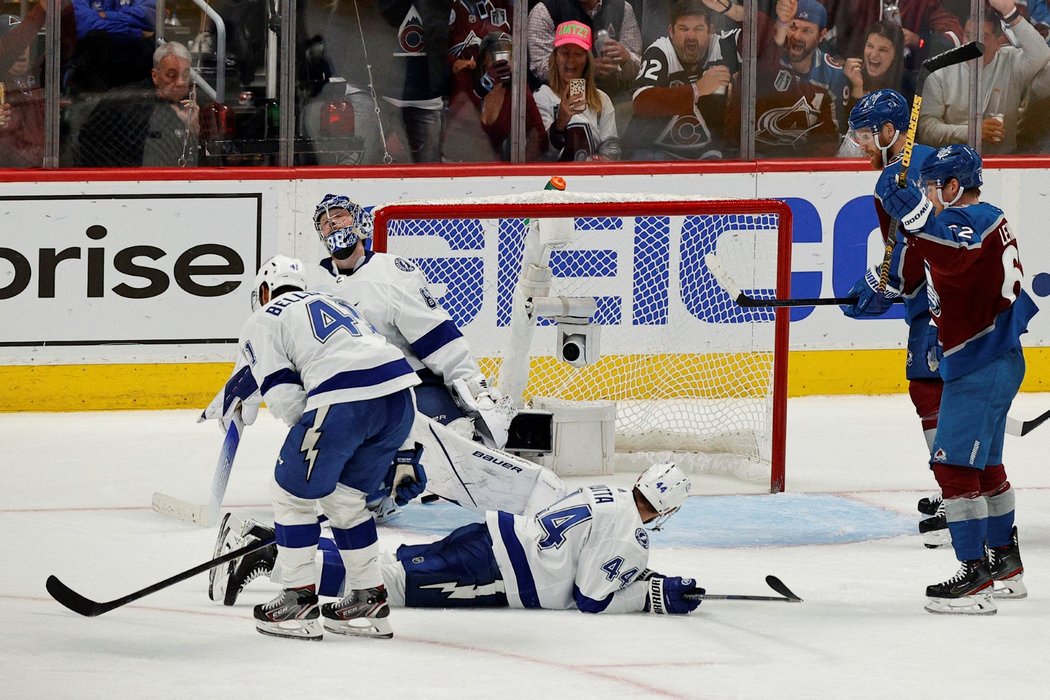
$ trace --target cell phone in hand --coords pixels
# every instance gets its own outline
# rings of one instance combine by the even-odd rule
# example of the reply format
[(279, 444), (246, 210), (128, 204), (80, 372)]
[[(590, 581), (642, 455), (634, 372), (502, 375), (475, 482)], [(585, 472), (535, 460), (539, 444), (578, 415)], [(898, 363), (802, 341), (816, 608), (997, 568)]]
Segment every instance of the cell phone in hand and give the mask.
[(569, 94), (570, 98), (584, 95), (586, 91), (586, 79), (580, 78), (575, 78), (569, 80)]

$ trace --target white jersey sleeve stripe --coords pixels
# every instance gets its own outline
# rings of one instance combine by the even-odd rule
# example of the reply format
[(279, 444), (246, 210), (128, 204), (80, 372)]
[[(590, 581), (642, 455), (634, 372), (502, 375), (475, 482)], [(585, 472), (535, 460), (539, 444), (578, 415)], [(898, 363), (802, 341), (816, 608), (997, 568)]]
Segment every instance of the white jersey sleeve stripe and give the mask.
[(515, 521), (513, 515), (505, 512), (499, 512), (497, 516), (498, 526), (502, 541), (507, 551), (513, 571), (517, 581), (517, 593), (523, 607), (537, 609), (541, 607), (535, 581), (522, 545), (515, 532)]

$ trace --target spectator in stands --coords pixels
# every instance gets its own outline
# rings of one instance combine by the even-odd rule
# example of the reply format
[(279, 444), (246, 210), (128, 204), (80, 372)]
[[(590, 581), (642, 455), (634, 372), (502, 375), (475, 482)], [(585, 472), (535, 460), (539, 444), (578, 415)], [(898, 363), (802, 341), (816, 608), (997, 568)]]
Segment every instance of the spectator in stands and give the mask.
[[(446, 161), (465, 162), (510, 160), (512, 57), (512, 41), (509, 34), (502, 32), (490, 32), (472, 51), (478, 58), (465, 61), (454, 74), (447, 122), (443, 137), (443, 154)], [(538, 160), (546, 149), (548, 141), (544, 125), (532, 93), (526, 90), (526, 160)]]
[[(1024, 19), (1013, 0), (988, 0), (998, 15), (986, 14), (980, 33), (969, 20), (965, 29), (966, 40), (981, 40), (985, 46), (978, 106), (982, 111), (981, 130), (984, 153), (1011, 153), (1015, 152), (1020, 105), (1026, 89), (1050, 60), (1050, 48), (1030, 23)], [(918, 139), (923, 143), (936, 147), (957, 143), (966, 143), (969, 108), (969, 85), (971, 66), (969, 62), (947, 67), (930, 75), (924, 87), (922, 106), (918, 126)], [(1019, 47), (1000, 45), (1002, 30), (999, 17), (1011, 28)]]
[(845, 57), (862, 55), (868, 36), (868, 28), (879, 20), (899, 23), (904, 35), (905, 55), (905, 70), (917, 70), (924, 59), (961, 43), (963, 29), (960, 19), (946, 8), (941, 0), (825, 0), (831, 20), (828, 28), (834, 35), (834, 46), (831, 50), (835, 55)]
[(612, 99), (621, 131), (630, 119), (633, 84), (638, 71), (642, 49), (641, 33), (632, 5), (624, 0), (541, 0), (530, 10), (528, 32), (529, 66), (534, 80), (541, 84), (549, 81), (550, 60), (556, 26), (568, 21), (577, 21), (591, 29), (593, 51), (595, 55), (594, 68), (596, 85)]
[(176, 42), (168, 42), (158, 47), (153, 56), (152, 89), (125, 90), (103, 99), (92, 111), (79, 133), (76, 165), (95, 167), (125, 167), (148, 166), (156, 167), (195, 166), (198, 161), (199, 110), (194, 98), (188, 98), (190, 83), (190, 55), (185, 46)]
[(851, 85), (851, 93), (847, 105), (851, 110), (853, 104), (869, 92), (887, 88), (896, 90), (904, 96), (909, 103), (914, 95), (914, 77), (912, 73), (904, 70), (903, 47), (903, 33), (899, 25), (886, 21), (879, 21), (869, 27), (862, 54), (858, 57), (846, 58), (844, 66), (844, 71)]
[(712, 15), (705, 0), (677, 0), (671, 9), (666, 35), (656, 40), (645, 51), (634, 95), (634, 115), (624, 139), (634, 160), (708, 159), (725, 157), (724, 133), (727, 100), (733, 75), (740, 72), (733, 35), (721, 38), (712, 31)]
[[(850, 87), (841, 65), (817, 47), (826, 34), (827, 16), (825, 8), (815, 0), (778, 0), (776, 4), (776, 27), (771, 31), (760, 26), (759, 35), (767, 38), (758, 55), (755, 115), (756, 154), (760, 157), (829, 157), (835, 154), (840, 142), (840, 125), (846, 125), (844, 110)], [(731, 143), (737, 141), (740, 121), (738, 100), (729, 103), (726, 122), (727, 138)]]
[[(30, 55), (29, 40), (33, 35), (29, 35), (21, 42), (17, 36), (5, 47), (5, 53), (11, 55), (9, 59), (0, 59), (0, 83), (3, 87), (4, 96), (0, 101), (0, 168), (42, 167), (44, 142), (44, 106), (43, 91), (36, 76), (30, 71)], [(6, 36), (23, 22), (18, 16), (5, 14), (0, 16), (0, 39)], [(21, 52), (16, 54), (16, 49), (23, 46)]]
[[(675, 0), (644, 0), (640, 20), (642, 39), (642, 46), (647, 48), (660, 38), (668, 36), (667, 23)], [(741, 0), (702, 0), (703, 4), (710, 10), (712, 34), (737, 28), (743, 20), (745, 13)]]
[(73, 94), (99, 92), (145, 80), (150, 71), (150, 56), (154, 48), (154, 41), (156, 4), (155, 0), (71, 0), (75, 17), (77, 44), (69, 65), (65, 69), (64, 86)]
[[(620, 160), (621, 154), (614, 107), (608, 95), (596, 86), (595, 67), (598, 59), (592, 58), (592, 31), (581, 22), (569, 21), (559, 24), (556, 28), (548, 68), (549, 83), (540, 87), (534, 96), (550, 141), (550, 155), (554, 160), (565, 161), (596, 160)], [(584, 90), (574, 90), (574, 80), (584, 80)]]

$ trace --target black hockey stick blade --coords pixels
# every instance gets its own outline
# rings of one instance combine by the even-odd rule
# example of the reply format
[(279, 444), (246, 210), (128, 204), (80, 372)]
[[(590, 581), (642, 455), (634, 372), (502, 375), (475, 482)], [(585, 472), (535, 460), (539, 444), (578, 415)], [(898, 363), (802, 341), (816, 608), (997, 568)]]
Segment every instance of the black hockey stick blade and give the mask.
[(799, 603), (803, 600), (789, 590), (777, 577), (770, 575), (765, 578), (766, 584), (781, 595), (775, 596), (747, 595), (735, 594), (687, 594), (683, 597), (689, 600), (724, 600), (778, 602), (788, 602)]
[(923, 61), (922, 66), (925, 70), (931, 73), (945, 67), (975, 59), (983, 55), (985, 48), (981, 42), (973, 41), (947, 50)]
[[(780, 299), (762, 299), (749, 296), (741, 292), (734, 300), (737, 305), (748, 308), (766, 308), (810, 306), (853, 305), (858, 301), (858, 297), (802, 298)], [(892, 303), (903, 303), (904, 299), (900, 297), (892, 299)]]
[(268, 537), (177, 574), (169, 578), (127, 595), (107, 602), (97, 602), (87, 598), (68, 587), (54, 575), (49, 576), (46, 582), (46, 589), (53, 598), (67, 608), (85, 617), (95, 617), (144, 597), (220, 565), (270, 545), (275, 541), (273, 537)]
[(802, 602), (802, 599), (795, 594), (778, 578), (772, 575), (767, 575), (765, 581), (772, 589), (792, 602)]
[(1023, 421), (1009, 417), (1007, 419), (1007, 425), (1006, 432), (1011, 435), (1018, 436), (1024, 436), (1050, 419), (1050, 412), (1049, 410), (1036, 418), (1028, 421)]

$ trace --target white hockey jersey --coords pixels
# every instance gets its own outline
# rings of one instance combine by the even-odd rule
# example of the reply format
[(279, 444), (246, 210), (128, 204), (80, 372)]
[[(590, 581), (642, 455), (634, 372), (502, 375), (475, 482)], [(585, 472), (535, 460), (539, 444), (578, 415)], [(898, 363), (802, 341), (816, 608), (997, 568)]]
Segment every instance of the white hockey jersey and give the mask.
[(349, 274), (333, 272), (330, 258), (320, 264), (329, 272), (328, 280), (315, 287), (351, 302), (380, 334), (402, 351), (414, 370), (426, 368), (439, 375), (447, 386), (457, 378), (472, 379), (481, 374), (467, 342), (447, 312), (430, 293), (427, 280), (415, 263), (399, 256), (368, 251), (357, 268)]
[(364, 400), (392, 394), (419, 383), (419, 379), (399, 349), (386, 341), (353, 306), (340, 299), (319, 292), (290, 292), (282, 295), (254, 313), (243, 327), (239, 341), (239, 367), (250, 372), (237, 393), (246, 397), (257, 389), (261, 391), (271, 412), (290, 426), (296, 424), (304, 412), (331, 404)]
[(635, 580), (646, 570), (649, 553), (649, 531), (644, 527), (630, 491), (606, 486), (589, 486), (573, 492), (531, 518), (502, 512), (487, 512), (486, 521), (493, 542), (492, 549), (504, 581), (508, 602), (511, 607), (555, 609), (577, 608), (584, 612), (637, 612), (644, 609), (647, 584)]

